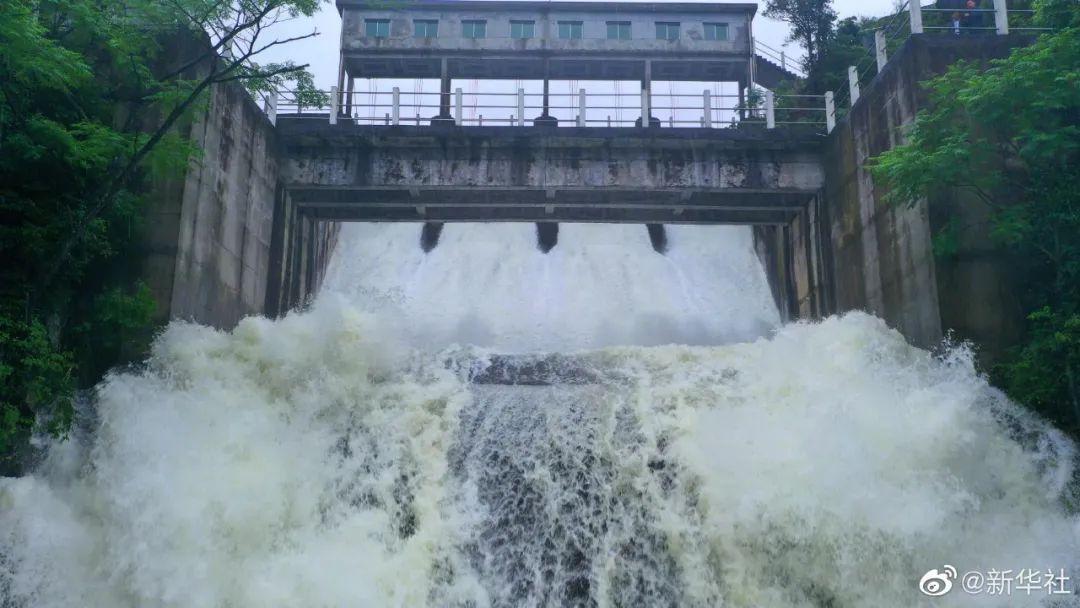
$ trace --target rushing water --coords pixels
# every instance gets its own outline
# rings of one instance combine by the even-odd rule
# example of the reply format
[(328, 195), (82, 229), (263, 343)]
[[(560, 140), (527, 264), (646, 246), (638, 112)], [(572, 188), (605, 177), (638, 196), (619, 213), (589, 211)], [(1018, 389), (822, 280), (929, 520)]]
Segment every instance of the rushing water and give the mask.
[(531, 226), (448, 226), (436, 251), (420, 253), (417, 226), (347, 226), (323, 295), (310, 311), (277, 321), (249, 318), (230, 334), (176, 322), (158, 340), (145, 369), (114, 374), (100, 386), (71, 441), (53, 447), (32, 477), (0, 480), (0, 592), (3, 606), (54, 607), (636, 606), (852, 607), (1077, 605), (1076, 597), (1015, 590), (1008, 596), (954, 590), (938, 599), (917, 592), (923, 573), (948, 564), (963, 572), (1036, 568), (1080, 575), (1080, 539), (1073, 446), (1054, 430), (1014, 407), (975, 373), (969, 352), (957, 347), (934, 356), (909, 346), (880, 321), (862, 313), (781, 328), (745, 229), (675, 228), (667, 257), (653, 252), (642, 227), (565, 226), (551, 255), (536, 252)]

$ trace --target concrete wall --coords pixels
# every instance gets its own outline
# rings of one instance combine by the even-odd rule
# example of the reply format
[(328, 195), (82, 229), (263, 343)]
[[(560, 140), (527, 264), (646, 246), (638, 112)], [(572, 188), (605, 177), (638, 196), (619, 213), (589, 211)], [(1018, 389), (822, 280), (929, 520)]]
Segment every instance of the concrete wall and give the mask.
[[(983, 348), (986, 362), (1008, 344), (1020, 326), (1003, 255), (979, 229), (969, 231), (956, 259), (935, 259), (932, 242), (934, 233), (951, 219), (965, 226), (978, 226), (985, 211), (971, 201), (944, 200), (924, 201), (911, 208), (892, 208), (884, 202), (882, 189), (874, 182), (867, 165), (872, 158), (904, 141), (905, 129), (910, 126), (919, 110), (928, 107), (927, 93), (920, 84), (962, 59), (981, 61), (1006, 56), (1013, 47), (1029, 42), (1024, 36), (994, 36), (962, 37), (928, 35), (912, 37), (884, 68), (830, 137), (825, 154), (826, 183), (820, 220), (826, 227), (828, 251), (822, 254), (828, 285), (824, 300), (828, 311), (866, 310), (882, 317), (920, 347), (934, 347), (950, 329), (961, 339), (970, 339)], [(799, 293), (813, 291), (813, 286), (798, 286)]]
[[(145, 254), (143, 274), (157, 301), (159, 320), (185, 319), (221, 328), (230, 328), (247, 315), (285, 312), (278, 304), (283, 300), (294, 306), (317, 288), (326, 259), (316, 258), (302, 271), (271, 273), (275, 223), (286, 220), (275, 217), (275, 208), (279, 203), (279, 151), (276, 130), (249, 95), (238, 85), (213, 86), (207, 105), (181, 130), (200, 148), (200, 154), (191, 160), (184, 178), (158, 183), (148, 201), (143, 238)], [(325, 251), (332, 247), (336, 226), (324, 221), (303, 226), (305, 238), (318, 240)], [(272, 281), (292, 280), (299, 291), (282, 300), (281, 287)]]

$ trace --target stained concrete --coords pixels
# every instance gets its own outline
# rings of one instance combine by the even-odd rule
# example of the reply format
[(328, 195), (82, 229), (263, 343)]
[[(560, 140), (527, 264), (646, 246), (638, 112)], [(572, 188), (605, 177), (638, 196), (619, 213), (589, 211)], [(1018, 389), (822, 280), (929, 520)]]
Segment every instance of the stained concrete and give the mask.
[(403, 221), (562, 221), (773, 224), (789, 221), (824, 184), (820, 153), (824, 137), (813, 133), (758, 129), (634, 129), (578, 128), (331, 125), (317, 119), (281, 119), (279, 129), (285, 148), (281, 177), (293, 201), (313, 217), (335, 220)]
[[(143, 276), (156, 300), (158, 320), (186, 319), (220, 328), (232, 328), (242, 317), (279, 310), (277, 302), (283, 292), (289, 295), (289, 305), (295, 305), (316, 289), (325, 260), (313, 252), (328, 249), (337, 230), (333, 223), (317, 222), (299, 227), (307, 231), (304, 238), (320, 245), (311, 247), (314, 263), (274, 274), (271, 270), (283, 264), (272, 249), (275, 224), (287, 220), (277, 213), (279, 170), (278, 138), (274, 127), (244, 89), (235, 85), (213, 86), (206, 107), (180, 130), (200, 149), (183, 178), (156, 184), (145, 212)], [(291, 281), (289, 290), (273, 281)], [(298, 227), (281, 225), (280, 232)]]
[[(825, 312), (865, 310), (883, 318), (916, 345), (929, 348), (938, 345), (948, 330), (981, 346), (988, 363), (1019, 334), (1020, 321), (1005, 253), (992, 244), (984, 231), (968, 230), (957, 258), (935, 259), (932, 237), (950, 219), (966, 226), (979, 225), (986, 213), (978, 203), (950, 198), (920, 202), (912, 207), (890, 207), (884, 200), (884, 193), (867, 168), (873, 158), (905, 141), (905, 134), (919, 111), (930, 106), (922, 83), (961, 60), (983, 62), (1008, 55), (1013, 47), (1030, 43), (1030, 36), (962, 36), (923, 35), (910, 38), (864, 91), (860, 99), (828, 139), (825, 155), (826, 178), (820, 213), (828, 234), (824, 252)], [(812, 316), (810, 308), (802, 304), (802, 295), (816, 288), (802, 283), (803, 273), (796, 273), (800, 316)]]

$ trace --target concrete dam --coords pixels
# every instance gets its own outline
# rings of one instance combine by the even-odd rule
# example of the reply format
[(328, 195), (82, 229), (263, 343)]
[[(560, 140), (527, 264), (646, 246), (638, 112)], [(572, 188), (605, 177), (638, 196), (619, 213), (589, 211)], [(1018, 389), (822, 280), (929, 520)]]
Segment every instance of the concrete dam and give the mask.
[[(786, 97), (778, 93), (799, 70), (753, 41), (754, 4), (421, 1), (402, 6), (338, 0), (343, 26), (340, 79), (323, 107), (306, 107), (285, 93), (257, 101), (240, 88), (219, 86), (189, 132), (204, 151), (182, 179), (162, 184), (146, 223), (145, 274), (167, 323), (144, 366), (115, 371), (97, 388), (71, 441), (51, 446), (42, 467), (24, 478), (0, 480), (0, 606), (234, 607), (303, 606), (563, 607), (634, 606), (830, 607), (948, 605), (1077, 606), (1076, 595), (1012, 594), (936, 593), (960, 572), (1034, 568), (1080, 577), (1080, 521), (1062, 503), (1075, 494), (1076, 448), (1060, 431), (1011, 402), (978, 371), (971, 348), (942, 341), (948, 330), (993, 348), (1014, 321), (1007, 302), (1008, 282), (983, 249), (942, 262), (931, 249), (942, 206), (889, 207), (867, 169), (868, 160), (897, 144), (927, 99), (919, 84), (959, 60), (1000, 58), (1029, 38), (1005, 34), (963, 38), (916, 33), (881, 63), (874, 81), (849, 95)], [(511, 92), (466, 92), (463, 81), (531, 79)], [(357, 91), (358, 78), (395, 79), (379, 93)], [(409, 79), (439, 79), (438, 92), (402, 90)], [(549, 80), (586, 82), (570, 95), (553, 91)]]

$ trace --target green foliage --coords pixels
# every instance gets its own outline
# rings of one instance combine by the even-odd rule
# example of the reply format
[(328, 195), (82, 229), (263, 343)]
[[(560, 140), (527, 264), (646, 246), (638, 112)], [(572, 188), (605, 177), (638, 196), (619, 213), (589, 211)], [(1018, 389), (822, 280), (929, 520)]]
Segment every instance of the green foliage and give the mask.
[(137, 282), (138, 269), (132, 264), (144, 201), (152, 181), (177, 174), (197, 151), (183, 134), (186, 118), (205, 103), (209, 87), (234, 81), (256, 92), (295, 87), (309, 106), (325, 105), (325, 96), (316, 92), (306, 67), (288, 63), (259, 64), (259, 54), (267, 49), (315, 34), (273, 39), (274, 23), (314, 13), (324, 0), (129, 0), (121, 3), (92, 0), (5, 0), (0, 3), (0, 260), (0, 364), (0, 468), (10, 471), (14, 457), (34, 430), (63, 437), (72, 423), (72, 391), (96, 383), (110, 367), (140, 357), (150, 341), (155, 306), (148, 287)]
[(764, 15), (789, 23), (792, 31), (790, 40), (799, 42), (805, 51), (808, 65), (814, 65), (820, 56), (824, 45), (832, 37), (837, 16), (832, 7), (832, 0), (767, 0)]
[[(1008, 59), (993, 62), (987, 70), (963, 63), (928, 84), (930, 108), (919, 114), (905, 144), (879, 156), (871, 167), (875, 177), (890, 188), (887, 198), (894, 204), (910, 205), (925, 198), (933, 202), (954, 199), (984, 205), (993, 218), (988, 232), (1000, 245), (1012, 251), (1023, 276), (1023, 303), (1030, 312), (1026, 339), (996, 371), (996, 378), (1014, 396), (1075, 431), (1080, 430), (1080, 395), (1077, 375), (1080, 363), (1080, 187), (1080, 29), (1073, 27), (1040, 37), (1034, 45), (1014, 50)], [(1048, 2), (1039, 6), (1038, 19), (1062, 19), (1062, 12), (1046, 17)]]

